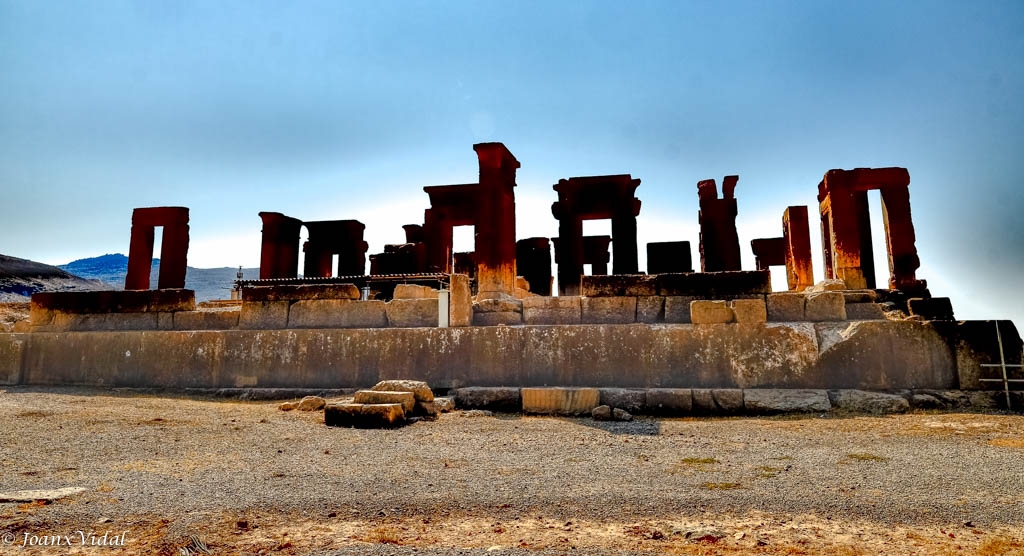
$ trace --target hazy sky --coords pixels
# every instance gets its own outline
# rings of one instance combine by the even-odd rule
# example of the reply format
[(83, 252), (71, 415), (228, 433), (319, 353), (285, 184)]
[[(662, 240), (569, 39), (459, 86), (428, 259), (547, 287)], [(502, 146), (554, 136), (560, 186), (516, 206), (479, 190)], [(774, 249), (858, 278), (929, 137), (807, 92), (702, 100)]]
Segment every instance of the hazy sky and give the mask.
[[(958, 317), (1024, 319), (1024, 222), (1024, 2), (906, 2), (654, 2), (433, 2), (23, 1), (0, 0), (0, 253), (54, 263), (128, 249), (131, 210), (141, 206), (180, 205), (191, 207), (191, 266), (257, 266), (261, 210), (279, 211), (305, 220), (354, 218), (365, 222), (371, 253), (404, 239), (400, 224), (421, 222), (428, 199), (421, 186), (476, 181), (475, 141), (503, 141), (522, 163), (517, 189), (519, 237), (557, 235), (551, 185), (569, 176), (628, 173), (641, 179), (640, 254), (647, 241), (690, 240), (697, 261), (697, 180), (738, 173), (739, 230), (746, 269), (754, 266), (749, 240), (781, 235), (781, 213), (787, 205), (811, 206), (816, 278), (822, 278), (815, 186), (829, 168), (905, 166), (912, 176), (911, 197), (924, 278), (934, 295), (951, 297)], [(885, 278), (884, 240), (875, 240), (880, 278)], [(586, 233), (607, 233), (607, 223), (593, 223)], [(471, 249), (471, 240), (461, 232), (456, 248)], [(875, 196), (874, 224), (881, 225)]]

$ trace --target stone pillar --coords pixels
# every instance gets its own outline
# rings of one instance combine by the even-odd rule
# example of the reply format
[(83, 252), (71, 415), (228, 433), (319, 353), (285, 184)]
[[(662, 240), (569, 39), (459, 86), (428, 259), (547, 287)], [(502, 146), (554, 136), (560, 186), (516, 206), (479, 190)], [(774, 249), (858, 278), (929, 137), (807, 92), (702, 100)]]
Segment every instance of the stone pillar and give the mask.
[(781, 265), (785, 264), (786, 256), (786, 244), (784, 238), (765, 238), (755, 239), (751, 241), (752, 250), (755, 256), (755, 262), (757, 270), (765, 270), (772, 266)]
[(915, 246), (916, 238), (911, 213), (908, 187), (889, 187), (881, 189), (882, 207), (882, 215), (885, 231), (890, 273), (889, 287), (907, 292), (918, 292), (925, 288), (926, 284), (916, 278), (916, 271), (921, 265)]
[[(612, 236), (602, 235), (604, 236), (585, 236), (583, 239), (583, 254), (582, 265), (591, 264), (592, 275), (608, 275), (608, 264), (611, 259), (609, 251), (609, 247), (613, 241)], [(618, 253), (616, 250), (616, 265), (618, 260)]]
[(425, 222), (423, 230), (424, 239), (426, 244), (427, 260), (427, 271), (432, 272), (452, 273), (452, 256), (453, 230), (451, 224), (447, 222), (440, 210), (431, 208), (425, 211)]
[(783, 237), (786, 245), (785, 262), (787, 273), (787, 283), (790, 290), (801, 291), (814, 284), (813, 271), (809, 233), (809, 219), (807, 206), (789, 206), (783, 213)]
[(187, 210), (184, 223), (179, 221), (165, 225), (162, 236), (161, 257), (158, 280), (158, 289), (180, 289), (185, 287), (185, 283), (187, 267), (187, 255), (189, 244), (189, 227), (187, 223)]
[(579, 296), (581, 280), (584, 271), (583, 254), (583, 241), (582, 220), (566, 215), (559, 215), (559, 203), (555, 202), (553, 206), (553, 211), (559, 220), (559, 235), (554, 244), (555, 248), (555, 259), (557, 266), (559, 296)]
[(631, 202), (626, 205), (611, 218), (611, 236), (614, 240), (614, 251), (613, 274), (635, 274), (639, 273), (638, 262), (637, 225), (636, 219), (640, 210), (640, 203), (639, 199), (632, 198), (632, 190), (628, 196)]
[(305, 278), (326, 278), (332, 276), (333, 254), (319, 246), (314, 241), (306, 241), (303, 245), (304, 258), (303, 273)]
[(125, 283), (125, 290), (150, 290), (150, 284), (155, 233), (154, 226), (132, 222), (131, 234), (127, 273)]
[(297, 277), (301, 226), (302, 221), (276, 212), (259, 212), (263, 223), (260, 270), (260, 279), (285, 279)]
[(871, 225), (870, 210), (867, 191), (856, 191), (852, 192), (857, 220), (857, 226), (860, 238), (860, 253), (861, 271), (864, 276), (866, 287), (873, 290), (876, 286), (876, 279), (873, 249), (873, 242), (871, 234)]
[(823, 237), (823, 242), (828, 242), (830, 257), (826, 267), (829, 273), (827, 277), (842, 280), (848, 289), (867, 289), (867, 281), (862, 270), (862, 260), (861, 236), (859, 228), (858, 203), (853, 194), (846, 171), (830, 170), (819, 187), (819, 197), (820, 207), (823, 218), (827, 215), (828, 219), (827, 226), (823, 219), (823, 235), (828, 232), (829, 236)]
[(514, 192), (516, 171), (521, 165), (503, 143), (482, 143), (474, 145), (479, 161), (479, 214), (475, 224), (476, 239), (475, 244), (475, 255), (477, 266), (478, 298), (496, 298), (511, 295), (515, 290), (516, 267), (515, 262), (515, 207)]
[(424, 241), (424, 229), (422, 225), (414, 224), (408, 224), (402, 226), (406, 236), (406, 243), (420, 243)]
[(719, 199), (715, 180), (703, 180), (698, 183), (701, 267), (703, 272), (731, 271), (741, 270), (740, 249), (735, 223), (737, 215), (737, 204), (733, 194), (739, 176), (726, 176), (723, 181), (723, 197)]

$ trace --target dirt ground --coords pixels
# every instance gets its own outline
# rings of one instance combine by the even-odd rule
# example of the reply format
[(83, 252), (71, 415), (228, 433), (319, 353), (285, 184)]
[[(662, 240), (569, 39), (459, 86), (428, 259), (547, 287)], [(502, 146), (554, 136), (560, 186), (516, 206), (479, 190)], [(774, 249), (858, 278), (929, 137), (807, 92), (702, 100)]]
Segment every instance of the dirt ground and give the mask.
[[(845, 415), (762, 418), (641, 418), (629, 423), (599, 423), (588, 419), (454, 413), (392, 431), (327, 428), (320, 413), (281, 412), (274, 403), (149, 396), (98, 390), (9, 388), (0, 396), (0, 492), (82, 486), (85, 492), (50, 502), (0, 503), (0, 554), (331, 554), (1024, 554), (1024, 415), (925, 412), (883, 417)], [(59, 546), (28, 546), (57, 541)]]

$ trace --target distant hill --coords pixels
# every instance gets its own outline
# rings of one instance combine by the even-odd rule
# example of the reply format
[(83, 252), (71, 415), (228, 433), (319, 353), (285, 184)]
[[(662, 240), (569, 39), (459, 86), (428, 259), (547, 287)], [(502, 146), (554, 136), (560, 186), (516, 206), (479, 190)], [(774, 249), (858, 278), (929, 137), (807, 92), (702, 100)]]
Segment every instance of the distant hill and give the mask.
[(0, 302), (27, 302), (32, 294), (41, 291), (63, 291), (108, 290), (114, 289), (104, 282), (80, 277), (60, 268), (24, 259), (0, 255)]
[[(127, 272), (127, 257), (122, 254), (107, 254), (101, 256), (73, 261), (58, 267), (81, 277), (100, 280), (115, 289), (122, 289)], [(196, 291), (196, 302), (229, 298), (238, 269), (229, 267), (206, 269), (187, 267), (185, 287)], [(151, 274), (151, 283), (155, 286), (158, 280), (160, 259), (153, 259)], [(242, 269), (245, 278), (255, 279), (259, 276), (259, 268)]]

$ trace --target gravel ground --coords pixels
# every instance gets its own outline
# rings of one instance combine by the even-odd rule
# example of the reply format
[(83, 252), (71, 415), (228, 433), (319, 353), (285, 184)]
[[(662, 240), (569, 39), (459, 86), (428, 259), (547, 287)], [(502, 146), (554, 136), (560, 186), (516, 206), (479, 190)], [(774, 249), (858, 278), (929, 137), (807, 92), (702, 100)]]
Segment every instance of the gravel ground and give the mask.
[[(327, 428), (321, 413), (281, 412), (275, 403), (111, 394), (108, 390), (11, 388), (0, 395), (0, 491), (85, 486), (87, 492), (47, 504), (0, 503), (0, 531), (15, 535), (16, 542), (0, 547), (0, 553), (32, 553), (19, 544), (30, 535), (65, 534), (69, 531), (129, 532), (124, 549), (101, 548), (99, 553), (180, 553), (194, 534), (215, 553), (380, 554), (561, 554), (567, 552), (625, 554), (814, 553), (887, 554), (964, 552), (982, 554), (1024, 553), (1024, 415), (925, 413), (880, 417), (867, 416), (646, 419), (625, 423), (599, 423), (587, 418), (555, 418), (502, 415), (469, 417), (459, 412), (391, 431)], [(90, 551), (76, 545), (56, 552)]]

